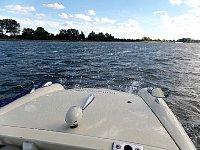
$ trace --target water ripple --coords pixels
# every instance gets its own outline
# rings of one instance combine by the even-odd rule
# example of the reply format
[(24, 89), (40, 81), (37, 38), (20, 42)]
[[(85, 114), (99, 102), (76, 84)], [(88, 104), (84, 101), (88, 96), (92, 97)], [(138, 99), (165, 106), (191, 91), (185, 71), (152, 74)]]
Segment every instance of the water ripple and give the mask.
[(135, 43), (85, 42), (30, 41), (0, 41), (0, 100), (3, 100), (12, 96), (26, 88), (32, 86), (32, 81), (36, 82), (54, 80), (58, 81), (66, 88), (80, 88), (89, 87), (106, 88), (133, 93), (136, 93), (140, 88), (148, 86), (161, 87), (171, 93), (166, 101), (169, 106), (182, 124), (197, 148), (200, 148), (200, 102), (199, 98), (200, 92), (200, 44), (186, 44), (164, 43)]

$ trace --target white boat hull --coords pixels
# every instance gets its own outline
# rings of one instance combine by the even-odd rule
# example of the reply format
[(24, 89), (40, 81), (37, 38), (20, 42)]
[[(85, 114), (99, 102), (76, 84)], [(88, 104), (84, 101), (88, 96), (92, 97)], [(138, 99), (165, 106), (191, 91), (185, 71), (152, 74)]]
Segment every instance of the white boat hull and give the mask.
[[(0, 109), (0, 143), (3, 145), (11, 145), (19, 148), (20, 149), (32, 143), (37, 149), (46, 149), (51, 150), (56, 149), (115, 149), (114, 144), (119, 143), (124, 150), (123, 145), (131, 145), (146, 150), (162, 150), (167, 149), (174, 150), (178, 149), (189, 150), (189, 149), (194, 150), (195, 148), (182, 127), (162, 99), (161, 103), (157, 103), (151, 94), (148, 93), (147, 89), (142, 89), (139, 93), (140, 96), (128, 93), (104, 89), (72, 89), (66, 90), (59, 84), (54, 84), (50, 86), (38, 89), (33, 93), (25, 96), (15, 101)], [(85, 98), (92, 93), (95, 97), (91, 104), (87, 106), (83, 113), (83, 117), (77, 128), (71, 128), (65, 121), (65, 116), (68, 110), (72, 106), (76, 106), (83, 107)]]

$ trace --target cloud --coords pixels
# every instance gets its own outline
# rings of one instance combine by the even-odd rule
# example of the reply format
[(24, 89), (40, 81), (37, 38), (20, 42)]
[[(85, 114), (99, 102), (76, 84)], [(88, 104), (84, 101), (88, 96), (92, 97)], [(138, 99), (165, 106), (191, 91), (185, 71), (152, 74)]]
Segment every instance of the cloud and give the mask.
[(61, 25), (68, 29), (72, 28), (77, 29), (78, 27), (74, 24), (71, 22), (66, 22)]
[(200, 23), (200, 0), (169, 0), (171, 4), (176, 5), (178, 6), (176, 7), (182, 7), (178, 5), (183, 5), (188, 6), (185, 8), (187, 8), (185, 12), (179, 15), (174, 16), (170, 16), (168, 12), (166, 11), (156, 11), (152, 13), (160, 16), (160, 22), (157, 22), (155, 25), (157, 26), (157, 30), (154, 31), (154, 36), (158, 37), (159, 38), (171, 39), (188, 38), (199, 39), (200, 31), (200, 27), (199, 29)]
[(24, 18), (15, 18), (16, 21), (20, 23), (20, 27), (21, 29), (26, 28), (31, 28), (35, 30), (38, 27), (42, 27), (47, 31), (50, 33), (52, 33), (57, 34), (62, 27), (62, 24), (59, 22), (46, 20), (42, 19)]
[(96, 12), (93, 10), (88, 10), (88, 14), (91, 15), (89, 16), (96, 15)]
[(198, 0), (187, 0), (183, 3), (190, 7), (190, 10), (187, 12), (192, 13), (199, 15), (200, 15), (200, 1)]
[(42, 13), (37, 13), (36, 15), (39, 17), (43, 18), (46, 17), (46, 14)]
[(108, 24), (96, 24), (86, 23), (81, 25), (77, 25), (78, 29), (84, 31), (84, 33), (88, 34), (92, 31), (94, 31), (96, 33), (100, 32), (107, 33), (111, 34), (117, 38), (128, 38), (133, 39), (142, 38), (142, 37), (147, 35), (143, 29), (139, 26), (139, 22), (135, 21), (137, 20), (129, 19), (127, 22), (111, 24), (107, 25)]
[(198, 0), (185, 0), (184, 3), (185, 4), (189, 6), (194, 8), (199, 7), (200, 7), (200, 1)]
[(183, 0), (169, 0), (172, 5), (179, 5), (183, 3)]
[(41, 20), (36, 20), (38, 19), (35, 20), (27, 18), (23, 19), (17, 19), (22, 26), (31, 27), (29, 26), (34, 27), (40, 27), (41, 26), (45, 28), (46, 27), (56, 27), (60, 26), (60, 23), (58, 22), (53, 21)]
[(154, 11), (153, 13), (154, 15), (161, 14), (165, 13), (167, 11)]
[(138, 21), (131, 19), (128, 20), (128, 24), (131, 28), (132, 27), (138, 28), (139, 26), (139, 25)]
[(69, 18), (68, 14), (64, 13), (60, 13), (62, 14), (58, 14), (58, 16), (64, 19), (68, 19)]
[(196, 9), (200, 9), (200, 0), (169, 0), (171, 4), (176, 5), (184, 4), (190, 7), (191, 8)]
[(76, 14), (72, 17), (79, 19), (87, 21), (92, 21), (91, 17), (83, 14)]
[(43, 6), (54, 9), (64, 9), (64, 6), (62, 4), (56, 3), (52, 3), (54, 4), (42, 4)]
[(72, 14), (68, 14), (68, 16), (72, 18), (74, 16)]
[(58, 16), (65, 19), (72, 18), (81, 19), (79, 20), (90, 21), (88, 22), (92, 21), (92, 18), (90, 16), (83, 14), (73, 14), (75, 15), (64, 13), (60, 13), (62, 14), (58, 14)]
[(131, 19), (129, 19), (128, 22), (124, 23), (119, 23), (120, 27), (123, 28), (138, 28), (139, 30), (139, 25), (138, 21)]
[(112, 19), (106, 18), (95, 18), (95, 21), (98, 23), (108, 23), (112, 24), (116, 22), (117, 21)]
[(187, 13), (183, 14), (179, 16), (174, 17), (170, 17), (167, 12), (160, 16), (161, 20), (162, 24), (161, 22), (160, 28), (161, 28), (163, 32), (162, 36), (166, 38), (171, 39), (175, 36), (178, 38), (183, 38), (183, 37), (187, 38), (187, 37), (191, 38), (198, 39), (200, 34), (200, 30), (199, 25), (200, 27), (200, 17)]
[(8, 11), (22, 13), (28, 13), (35, 12), (35, 8), (32, 6), (28, 6), (14, 5), (7, 5), (9, 6), (5, 6), (5, 7)]

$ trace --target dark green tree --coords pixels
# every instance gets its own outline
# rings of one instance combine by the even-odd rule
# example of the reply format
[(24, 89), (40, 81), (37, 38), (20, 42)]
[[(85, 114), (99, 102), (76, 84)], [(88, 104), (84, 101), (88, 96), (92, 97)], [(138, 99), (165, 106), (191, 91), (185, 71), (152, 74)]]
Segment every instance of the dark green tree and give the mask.
[(101, 41), (105, 41), (105, 35), (101, 32), (96, 35), (96, 40)]
[(181, 38), (183, 39), (178, 39), (177, 42), (178, 42), (191, 43), (192, 41), (192, 39), (190, 38)]
[(80, 40), (79, 33), (79, 31), (75, 29), (69, 29), (67, 30), (68, 40)]
[(42, 27), (37, 27), (37, 28), (34, 32), (34, 37), (37, 39), (41, 40), (45, 40), (49, 38), (49, 33)]
[(67, 34), (67, 30), (65, 29), (61, 29), (59, 34), (62, 35), (63, 35)]
[(61, 29), (59, 34), (57, 35), (58, 39), (65, 40), (67, 40), (68, 36), (67, 35), (67, 30), (65, 29)]
[(96, 32), (91, 31), (93, 32), (89, 33), (88, 38), (88, 40), (93, 41), (114, 41), (114, 36), (113, 36), (110, 34), (106, 33), (105, 35), (101, 32), (97, 34), (94, 33)]
[(81, 33), (79, 37), (80, 37), (80, 40), (85, 40), (85, 35), (81, 30)]
[(114, 36), (113, 36), (110, 34), (106, 33), (105, 36), (105, 41), (114, 41)]
[(55, 35), (51, 33), (49, 33), (48, 39), (51, 40), (55, 40)]
[(3, 34), (3, 20), (0, 20), (0, 34)]
[(0, 26), (1, 24), (0, 30), (2, 31), (0, 31), (2, 34), (5, 30), (5, 33), (10, 33), (11, 36), (14, 36), (19, 35), (20, 31), (20, 24), (16, 21), (12, 19), (5, 19), (1, 20)]
[(96, 39), (95, 32), (91, 31), (93, 32), (89, 33), (88, 38), (88, 40), (93, 41), (97, 40)]
[(61, 29), (60, 32), (57, 37), (62, 40), (80, 40), (80, 35), (78, 30), (74, 29), (70, 29), (66, 30), (67, 29)]
[(153, 40), (149, 37), (144, 37), (143, 36), (142, 41), (151, 41)]
[(33, 39), (34, 37), (34, 30), (30, 28), (24, 28), (22, 32), (22, 38), (29, 39)]

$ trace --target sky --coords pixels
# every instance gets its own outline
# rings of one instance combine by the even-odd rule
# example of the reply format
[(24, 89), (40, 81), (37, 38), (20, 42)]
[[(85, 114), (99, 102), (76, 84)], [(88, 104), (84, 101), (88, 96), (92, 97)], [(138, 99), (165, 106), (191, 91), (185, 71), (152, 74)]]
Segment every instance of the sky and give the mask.
[(21, 31), (24, 28), (31, 28), (35, 30), (38, 27), (42, 27), (50, 33), (57, 34), (59, 33), (60, 29), (78, 29), (80, 33), (82, 30), (87, 36), (92, 30), (96, 33), (102, 32), (111, 34), (117, 38), (135, 39), (145, 37), (149, 37), (152, 39), (167, 39), (176, 40), (182, 38), (200, 39), (200, 0), (14, 0), (0, 0), (0, 19), (15, 19), (20, 25)]

